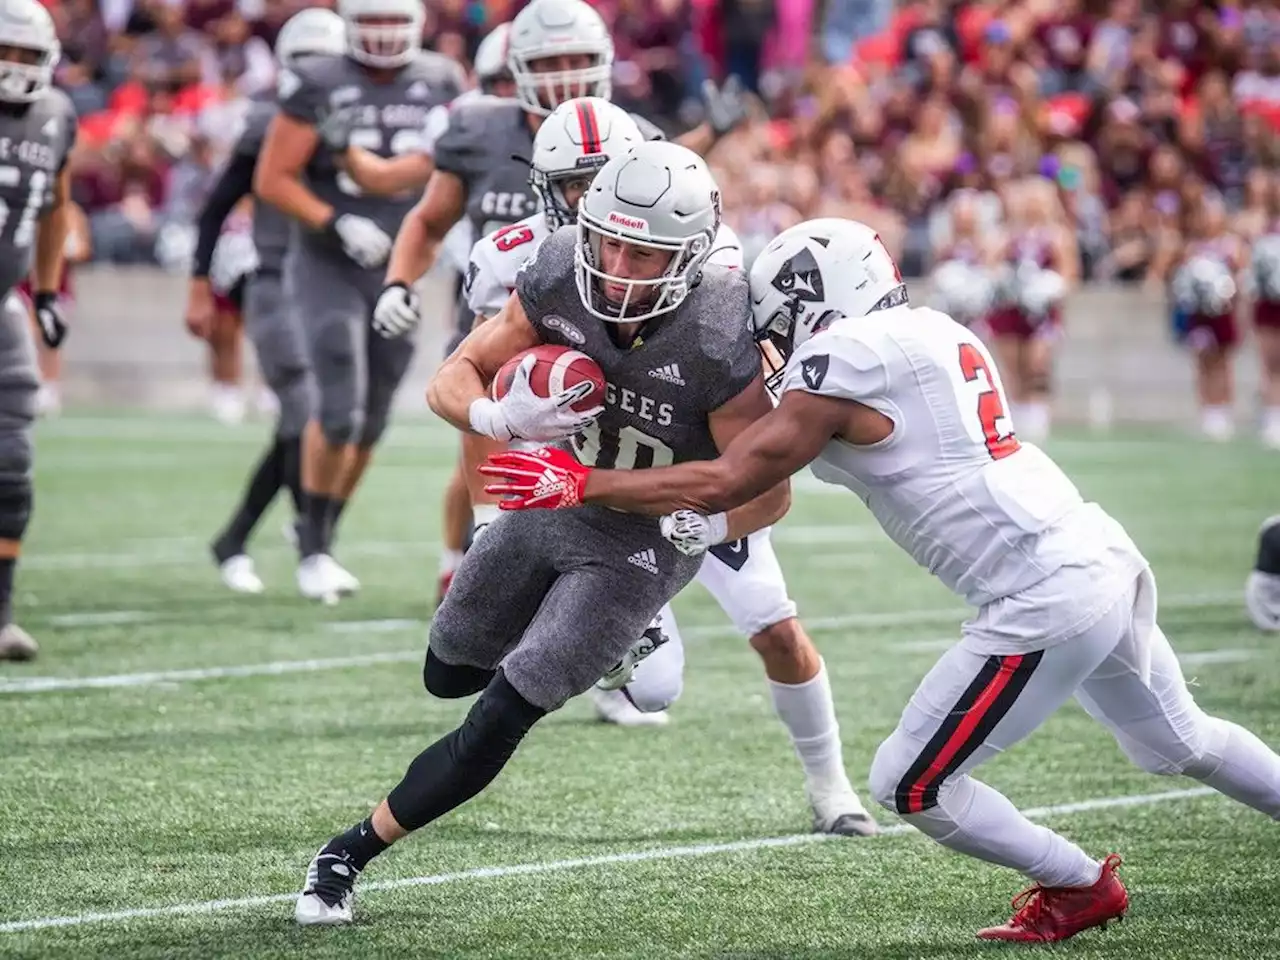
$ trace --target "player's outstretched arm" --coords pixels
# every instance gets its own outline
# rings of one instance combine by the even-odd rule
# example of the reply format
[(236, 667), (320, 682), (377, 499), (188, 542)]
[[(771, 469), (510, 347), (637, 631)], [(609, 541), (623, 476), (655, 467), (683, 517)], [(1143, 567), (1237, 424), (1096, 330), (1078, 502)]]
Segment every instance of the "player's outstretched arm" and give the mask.
[[(774, 409), (765, 388), (763, 376), (758, 376), (745, 390), (709, 415), (709, 423), (717, 448), (722, 454), (730, 448), (738, 437), (750, 430)], [(743, 504), (729, 510), (725, 518), (727, 527), (721, 542), (730, 542), (771, 525), (784, 517), (790, 506), (790, 487), (788, 474), (782, 480)]]
[(405, 218), (397, 234), (387, 267), (385, 283), (412, 286), (430, 269), (436, 258), (439, 247), (448, 232), (464, 213), (466, 201), (466, 186), (456, 174), (437, 169), (431, 175), (424, 195)]
[(253, 187), (256, 196), (314, 230), (321, 230), (333, 217), (333, 208), (317, 197), (302, 181), (302, 172), (315, 151), (319, 138), (315, 127), (296, 117), (281, 113), (272, 119), (254, 172)]
[(438, 369), (428, 385), (427, 399), (432, 411), (464, 432), (488, 433), (476, 429), (472, 422), (472, 408), (477, 400), (488, 399), (488, 387), (506, 361), (516, 354), (537, 345), (540, 341), (517, 295), (513, 294), (493, 319), (474, 327), (455, 351)]

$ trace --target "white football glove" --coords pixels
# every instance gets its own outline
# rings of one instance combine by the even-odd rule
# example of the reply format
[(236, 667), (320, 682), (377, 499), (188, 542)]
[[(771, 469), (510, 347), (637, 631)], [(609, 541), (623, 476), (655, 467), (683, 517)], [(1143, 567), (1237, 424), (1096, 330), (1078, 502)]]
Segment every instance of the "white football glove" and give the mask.
[(684, 509), (662, 517), (660, 521), (660, 533), (680, 552), (691, 557), (701, 556), (711, 547), (724, 542), (728, 532), (727, 516), (723, 513), (705, 516), (692, 510)]
[(341, 214), (331, 221), (330, 229), (335, 234), (347, 256), (360, 266), (369, 269), (376, 268), (385, 262), (392, 249), (392, 238), (371, 219), (351, 214)]
[(403, 336), (415, 329), (420, 320), (420, 301), (418, 296), (403, 283), (393, 283), (384, 287), (375, 305), (372, 318), (372, 326), (382, 336), (389, 339)]
[(591, 424), (604, 409), (602, 405), (584, 412), (575, 411), (571, 406), (591, 392), (590, 381), (584, 381), (548, 398), (539, 397), (531, 388), (529, 378), (537, 359), (530, 355), (519, 365), (508, 393), (498, 402), (483, 397), (473, 401), (469, 411), (472, 430), (501, 441), (524, 440), (545, 442), (563, 439), (576, 434)]

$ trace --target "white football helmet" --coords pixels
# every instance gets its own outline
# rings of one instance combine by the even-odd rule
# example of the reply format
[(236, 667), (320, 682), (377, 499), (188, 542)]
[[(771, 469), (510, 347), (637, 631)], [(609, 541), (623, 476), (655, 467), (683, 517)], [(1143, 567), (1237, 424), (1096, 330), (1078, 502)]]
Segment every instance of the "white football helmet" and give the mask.
[(1208, 316), (1218, 316), (1227, 312), (1237, 292), (1235, 281), (1229, 268), (1218, 259), (1210, 256), (1198, 255), (1192, 257), (1175, 272), (1171, 285), (1172, 294), (1178, 307), (1186, 312)]
[[(686, 148), (668, 141), (644, 141), (622, 156), (613, 157), (599, 172), (579, 205), (577, 246), (575, 254), (577, 286), (582, 305), (594, 316), (609, 322), (638, 322), (672, 310), (682, 303), (698, 279), (721, 223), (720, 191), (703, 159)], [(608, 239), (670, 254), (669, 262), (659, 277), (641, 280), (609, 274), (602, 269), (601, 246)], [(604, 289), (613, 284), (625, 290), (620, 300), (607, 297)]]
[[(507, 49), (507, 64), (516, 86), (516, 98), (527, 112), (545, 116), (566, 100), (586, 96), (610, 99), (614, 45), (602, 18), (585, 0), (533, 0), (512, 20)], [(580, 68), (538, 72), (532, 68), (536, 61), (560, 56), (584, 56), (590, 58), (591, 64)]]
[(0, 0), (0, 47), (30, 51), (29, 57), (22, 60), (0, 59), (0, 101), (15, 103), (31, 102), (52, 85), (54, 71), (60, 58), (61, 50), (53, 20), (43, 5), (37, 0)]
[(346, 25), (341, 17), (331, 10), (324, 8), (309, 8), (296, 13), (282, 26), (275, 43), (275, 54), (281, 65), (292, 66), (301, 56), (318, 55), (342, 56), (345, 52), (347, 40)]
[(930, 278), (931, 290), (930, 305), (936, 309), (949, 315), (962, 324), (968, 326), (985, 316), (993, 307), (995, 300), (995, 285), (989, 272), (981, 267), (958, 259), (952, 259), (939, 264), (933, 271)]
[(562, 103), (542, 122), (534, 141), (530, 181), (542, 204), (547, 221), (553, 230), (576, 221), (578, 211), (565, 200), (562, 186), (566, 181), (593, 177), (612, 158), (626, 153), (645, 139), (629, 113), (606, 100), (594, 97), (582, 97)]
[(346, 30), (346, 53), (353, 59), (370, 67), (392, 69), (406, 66), (420, 52), (425, 21), (425, 10), (420, 0), (338, 0), (337, 11), (344, 22)]
[(741, 242), (735, 231), (725, 223), (722, 222), (713, 242), (712, 249), (706, 261), (708, 265), (720, 266), (730, 269), (744, 269), (744, 250)]
[(478, 46), (473, 65), (476, 76), (482, 89), (493, 82), (510, 76), (507, 64), (507, 51), (511, 27), (509, 21), (500, 24), (487, 34)]
[[(779, 234), (754, 261), (749, 275), (756, 340), (769, 342), (785, 364), (795, 349), (840, 316), (857, 317), (908, 303), (907, 291), (898, 268), (874, 229), (857, 221), (835, 218), (821, 218), (800, 223)], [(768, 377), (768, 385), (776, 390), (784, 371), (775, 368)]]
[(1269, 301), (1280, 301), (1280, 235), (1272, 234), (1260, 238), (1252, 249), (1252, 273), (1257, 294)]

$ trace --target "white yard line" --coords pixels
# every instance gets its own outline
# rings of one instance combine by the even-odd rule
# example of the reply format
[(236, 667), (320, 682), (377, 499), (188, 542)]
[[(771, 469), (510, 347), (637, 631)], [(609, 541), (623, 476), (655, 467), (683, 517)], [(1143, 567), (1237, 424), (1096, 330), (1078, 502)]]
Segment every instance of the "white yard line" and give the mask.
[[(359, 892), (363, 896), (376, 892), (420, 886), (443, 885), (466, 881), (544, 874), (643, 862), (711, 856), (789, 847), (834, 840), (845, 843), (864, 842), (811, 833), (724, 843), (655, 848), (591, 857), (477, 868), (455, 872), (360, 884)], [(0, 923), (0, 933), (14, 933), (72, 926), (173, 916), (190, 916), (227, 910), (253, 908), (293, 901), (297, 892), (178, 904), (156, 907), (49, 917)], [(1108, 809), (1133, 807), (1206, 796), (1216, 792), (1207, 786), (1166, 792), (1096, 799), (1024, 810), (1025, 815), (1033, 819)], [(914, 832), (910, 827), (900, 824), (883, 830), (880, 837), (897, 836)]]

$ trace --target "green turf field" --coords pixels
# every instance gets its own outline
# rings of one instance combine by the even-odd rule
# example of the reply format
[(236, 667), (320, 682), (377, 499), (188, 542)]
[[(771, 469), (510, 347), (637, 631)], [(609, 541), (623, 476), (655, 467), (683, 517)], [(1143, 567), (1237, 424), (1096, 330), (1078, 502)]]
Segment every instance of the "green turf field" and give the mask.
[[(436, 565), (439, 496), (455, 441), (445, 430), (417, 423), (397, 427), (345, 520), (338, 555), (365, 583), (360, 597), (328, 610), (297, 600), (279, 509), (259, 533), (255, 551), (269, 595), (245, 600), (223, 592), (204, 545), (231, 505), (266, 432), (261, 427), (225, 428), (200, 420), (69, 417), (40, 425), (37, 509), (19, 585), (18, 618), (44, 646), (40, 662), (0, 668), (0, 956), (133, 957), (848, 958), (987, 957), (1008, 947), (976, 944), (974, 929), (1004, 920), (1020, 877), (952, 855), (903, 830), (871, 840), (813, 840), (797, 761), (771, 709), (758, 661), (697, 586), (677, 602), (689, 644), (689, 678), (669, 728), (626, 731), (596, 724), (586, 703), (575, 703), (540, 724), (492, 790), (378, 860), (366, 872), (354, 928), (298, 931), (291, 908), (307, 862), (321, 843), (365, 814), (421, 748), (456, 724), (467, 704), (431, 701), (421, 687), (420, 665)], [(1098, 855), (1118, 849), (1134, 902), (1127, 922), (1076, 938), (1063, 953), (1131, 958), (1280, 957), (1280, 826), (1183, 781), (1161, 780), (1131, 769), (1106, 734), (1074, 706), (981, 775)], [(1162, 625), (1184, 655), (1201, 704), (1280, 744), (1280, 638), (1261, 636), (1247, 624), (1239, 598), (1259, 521), (1280, 509), (1280, 459), (1245, 444), (1217, 448), (1157, 435), (1095, 440), (1078, 433), (1049, 447), (1082, 488), (1122, 520), (1153, 562), (1161, 586)], [(850, 770), (859, 784), (915, 683), (954, 635), (964, 608), (880, 535), (854, 497), (801, 480), (793, 512), (776, 533), (784, 570), (831, 671)]]

